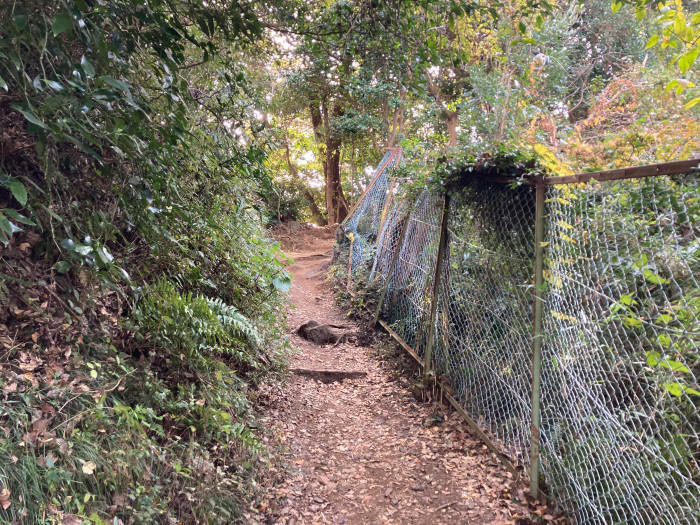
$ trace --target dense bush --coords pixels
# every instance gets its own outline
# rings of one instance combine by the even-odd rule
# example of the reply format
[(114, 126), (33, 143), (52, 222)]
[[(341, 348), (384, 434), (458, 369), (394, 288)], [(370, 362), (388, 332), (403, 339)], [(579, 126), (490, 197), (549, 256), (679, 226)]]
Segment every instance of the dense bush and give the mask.
[(263, 238), (257, 194), (270, 191), (264, 164), (264, 134), (252, 117), (257, 102), (246, 85), (246, 73), (236, 56), (260, 34), (257, 18), (238, 2), (210, 5), (202, 2), (33, 0), (0, 4), (0, 303), (0, 523), (113, 523), (229, 522), (239, 514), (260, 448), (251, 430), (253, 414), (247, 394), (253, 384), (280, 365), (279, 291), (288, 288), (288, 278), (277, 260), (277, 247)]

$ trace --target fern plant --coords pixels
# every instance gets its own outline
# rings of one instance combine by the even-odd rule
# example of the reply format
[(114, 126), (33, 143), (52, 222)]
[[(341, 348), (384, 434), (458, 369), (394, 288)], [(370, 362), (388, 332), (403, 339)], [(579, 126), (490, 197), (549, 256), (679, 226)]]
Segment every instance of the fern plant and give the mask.
[(258, 363), (254, 356), (263, 341), (254, 323), (235, 308), (218, 298), (214, 299), (202, 296), (195, 296), (191, 292), (179, 293), (173, 283), (163, 278), (142, 290), (141, 297), (133, 312), (132, 317), (137, 333), (141, 334), (147, 346), (158, 350), (170, 349), (177, 354), (183, 353), (189, 357), (194, 353), (213, 353), (231, 355), (237, 362), (256, 368)]

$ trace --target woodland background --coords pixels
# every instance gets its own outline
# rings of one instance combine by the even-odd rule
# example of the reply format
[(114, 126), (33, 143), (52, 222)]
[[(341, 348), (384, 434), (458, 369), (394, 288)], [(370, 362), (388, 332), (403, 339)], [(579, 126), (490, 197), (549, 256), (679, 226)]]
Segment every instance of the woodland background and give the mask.
[(280, 308), (290, 284), (279, 246), (266, 240), (266, 228), (280, 220), (311, 220), (320, 224), (341, 222), (387, 146), (402, 146), (409, 169), (429, 184), (437, 159), (500, 151), (526, 151), (559, 174), (691, 157), (700, 151), (698, 68), (700, 17), (697, 2), (550, 2), (522, 1), (485, 2), (366, 0), (201, 3), (189, 0), (16, 2), (4, 0), (0, 4), (0, 392), (0, 523), (74, 523), (231, 522), (256, 492), (256, 480), (266, 461), (255, 413), (257, 385), (285, 367), (284, 319)]

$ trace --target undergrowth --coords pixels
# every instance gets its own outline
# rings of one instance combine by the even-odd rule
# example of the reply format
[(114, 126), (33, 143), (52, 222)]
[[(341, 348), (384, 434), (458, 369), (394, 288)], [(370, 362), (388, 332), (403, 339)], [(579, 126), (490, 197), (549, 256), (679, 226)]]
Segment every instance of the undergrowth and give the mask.
[(32, 0), (0, 3), (0, 257), (0, 523), (110, 523), (230, 523), (243, 520), (245, 503), (255, 490), (256, 469), (265, 461), (251, 397), (259, 382), (283, 367), (284, 332), (280, 304), (289, 284), (278, 245), (265, 239), (259, 207), (270, 181), (264, 166), (267, 138), (254, 117), (257, 95), (249, 88), (237, 54), (260, 36), (260, 24), (250, 11), (236, 3), (216, 4), (121, 0), (106, 2)]

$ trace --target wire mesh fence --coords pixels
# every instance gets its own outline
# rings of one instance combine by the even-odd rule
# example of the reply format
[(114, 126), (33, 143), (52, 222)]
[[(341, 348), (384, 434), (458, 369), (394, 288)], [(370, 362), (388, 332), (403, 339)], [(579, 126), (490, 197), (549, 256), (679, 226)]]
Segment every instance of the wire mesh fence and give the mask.
[(398, 161), (400, 156), (397, 150), (389, 150), (378, 165), (369, 186), (355, 208), (343, 224), (346, 231), (353, 233), (351, 266), (358, 266), (365, 262), (373, 256), (377, 237), (388, 197), (391, 193), (389, 171)]
[[(424, 192), (412, 201), (401, 197), (401, 180), (376, 182), (344, 227), (346, 234), (362, 237), (362, 252), (353, 247), (352, 279), (382, 283), (387, 291), (378, 313), (417, 354), (427, 360), (426, 367), (449, 383), (462, 407), (495, 445), (515, 463), (529, 468), (533, 436), (540, 459), (539, 471), (549, 494), (577, 523), (690, 524), (700, 523), (700, 446), (697, 379), (700, 367), (700, 192), (697, 168), (691, 167), (679, 175), (559, 184), (556, 178), (518, 185), (490, 182), (477, 178), (450, 197)], [(542, 286), (535, 302), (535, 231), (536, 207), (535, 182), (545, 187)], [(538, 307), (542, 314), (542, 370), (533, 374), (533, 313)], [(541, 379), (541, 421), (539, 431), (533, 429), (533, 378)], [(440, 229), (444, 212), (446, 229)], [(444, 255), (439, 255), (443, 235)]]

